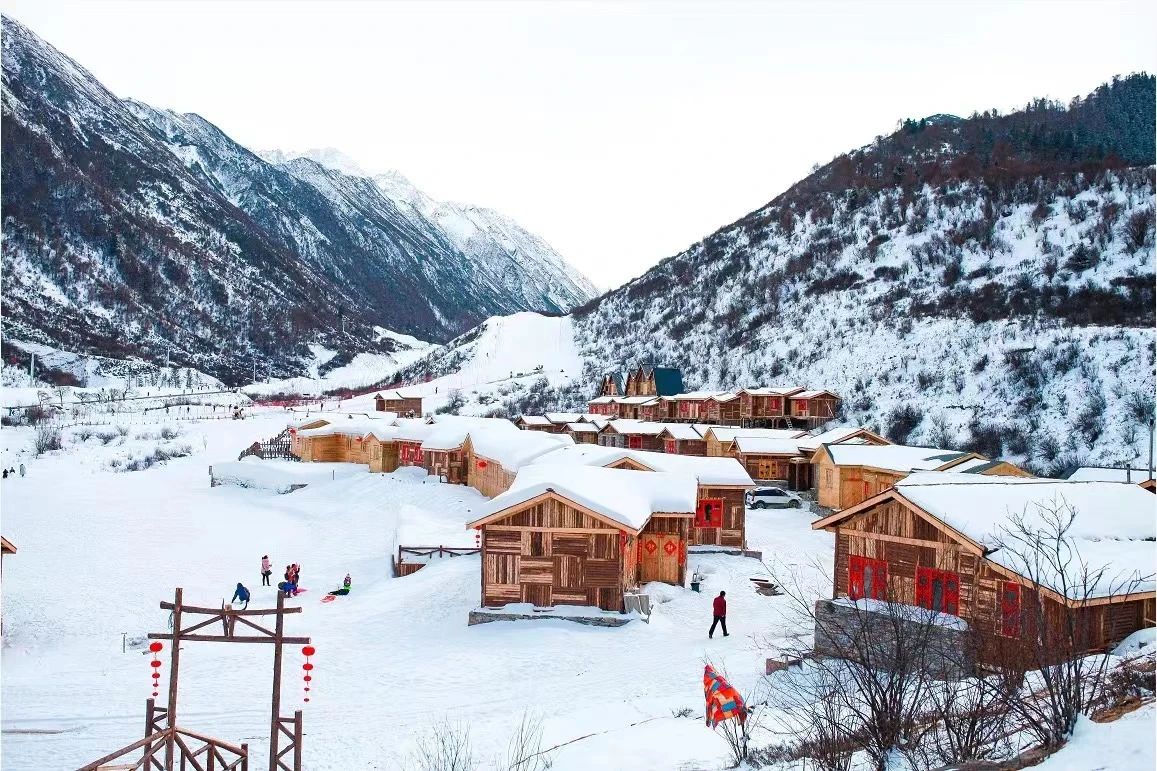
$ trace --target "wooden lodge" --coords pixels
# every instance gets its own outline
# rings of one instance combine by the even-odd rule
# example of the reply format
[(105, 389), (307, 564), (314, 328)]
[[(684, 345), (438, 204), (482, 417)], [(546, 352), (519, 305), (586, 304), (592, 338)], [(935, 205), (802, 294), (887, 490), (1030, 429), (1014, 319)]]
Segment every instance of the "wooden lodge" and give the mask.
[(554, 412), (540, 416), (526, 415), (521, 416), (515, 421), (515, 425), (522, 430), (535, 430), (553, 433), (567, 433), (569, 424), (587, 422), (590, 416), (579, 413), (562, 413)]
[(840, 400), (836, 394), (825, 390), (812, 390), (794, 393), (788, 397), (790, 412), (790, 425), (802, 425), (810, 429), (820, 426), (836, 418)]
[(816, 478), (817, 501), (820, 506), (835, 510), (851, 507), (881, 492), (915, 471), (940, 471), (973, 459), (986, 460), (975, 454), (951, 450), (900, 445), (826, 444), (820, 447), (812, 457)]
[(421, 417), (423, 413), (423, 400), (421, 396), (400, 390), (387, 390), (374, 395), (375, 409), (380, 412), (393, 412), (402, 417), (411, 418)]
[(807, 435), (805, 431), (793, 429), (746, 428), (723, 426), (710, 426), (704, 434), (706, 445), (706, 454), (711, 457), (729, 457), (738, 458), (738, 453), (735, 446), (735, 439), (740, 436), (758, 437), (772, 439), (801, 439)]
[(627, 372), (625, 376), (615, 373), (604, 375), (600, 382), (597, 396), (588, 403), (588, 412), (592, 414), (623, 418), (644, 419), (640, 412), (641, 405), (648, 404), (653, 411), (658, 406), (657, 397), (672, 396), (683, 391), (683, 383), (681, 371), (677, 369), (646, 365)]
[(627, 373), (624, 385), (624, 395), (628, 397), (635, 396), (670, 396), (682, 392), (684, 387), (681, 371), (677, 368), (657, 367), (650, 365), (644, 365)]
[(707, 424), (666, 424), (658, 436), (662, 442), (662, 451), (669, 454), (707, 456), (707, 441), (705, 435), (708, 429), (715, 427)]
[(733, 443), (736, 456), (747, 472), (755, 480), (762, 483), (772, 482), (784, 484), (792, 490), (805, 490), (811, 487), (811, 466), (808, 458), (800, 452), (797, 439), (755, 437), (739, 435), (735, 437)]
[(594, 606), (607, 611), (624, 611), (624, 594), (652, 580), (681, 585), (685, 580), (687, 541), (696, 503), (694, 480), (676, 475), (632, 472), (588, 467), (559, 468), (547, 465), (530, 465), (521, 470), (510, 490), (491, 501), (484, 515), (467, 526), (479, 530), (482, 553), (481, 606), (493, 608), (513, 603), (528, 603), (540, 609), (562, 605)]
[(373, 473), (390, 473), (396, 470), (399, 464), (398, 460), (397, 429), (393, 427), (387, 427), (383, 429), (372, 429), (363, 438), (364, 452), (369, 471)]
[(745, 494), (756, 485), (736, 460), (729, 458), (712, 458), (586, 445), (577, 445), (544, 455), (533, 461), (534, 465), (569, 466), (592, 466), (622, 470), (663, 473), (688, 477), (695, 481), (697, 502), (689, 539), (690, 545), (712, 545), (734, 548), (746, 548), (745, 515)]
[[(1101, 652), (1138, 629), (1154, 626), (1155, 596), (1152, 575), (1152, 542), (1157, 534), (1152, 499), (1135, 485), (946, 473), (917, 473), (870, 497), (812, 524), (835, 535), (833, 598), (866, 598), (917, 606), (964, 619), (979, 638), (977, 661), (991, 665), (1034, 640), (1075, 620), (1082, 649)], [(1035, 575), (1023, 575), (1025, 562), (999, 543), (1011, 511), (1026, 518), (1025, 526), (1048, 530), (1047, 509), (1063, 500), (1076, 512), (1075, 524), (1066, 537), (1092, 575), (1091, 586), (1078, 579), (1079, 587), (1044, 568)], [(1049, 628), (1040, 629), (1042, 617)]]
[(803, 387), (771, 387), (767, 388), (743, 388), (738, 391), (740, 420), (744, 426), (765, 427), (775, 427), (785, 425), (788, 413), (788, 396), (805, 391)]
[(507, 491), (512, 485), (518, 470), (535, 460), (563, 447), (574, 446), (573, 440), (567, 434), (532, 433), (497, 431), (484, 429), (472, 430), (467, 440), (466, 451), (467, 473), (465, 483), (487, 497), (494, 497)]
[(554, 431), (554, 426), (545, 416), (529, 415), (522, 415), (515, 421), (515, 425), (522, 430), (533, 430), (550, 432)]
[(592, 422), (578, 422), (576, 423), (568, 423), (565, 427), (565, 433), (570, 436), (575, 443), (598, 444), (599, 426)]
[(601, 446), (644, 450), (659, 451), (663, 450), (663, 440), (659, 437), (664, 428), (663, 424), (627, 419), (610, 421), (599, 431), (597, 443)]

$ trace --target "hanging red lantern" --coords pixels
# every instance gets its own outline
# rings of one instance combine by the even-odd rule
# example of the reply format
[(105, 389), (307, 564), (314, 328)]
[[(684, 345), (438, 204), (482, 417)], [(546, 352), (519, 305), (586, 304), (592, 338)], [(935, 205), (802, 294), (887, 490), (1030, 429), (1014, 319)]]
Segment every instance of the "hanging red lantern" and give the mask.
[[(306, 662), (301, 666), (304, 671), (303, 680), (306, 684), (303, 688), (307, 695), (311, 690), (312, 675), (311, 673), (315, 666), (309, 661), (310, 657), (316, 653), (316, 648), (311, 645), (302, 646), (302, 652), (306, 658)], [(303, 700), (308, 703), (310, 700), (309, 696), (305, 695)]]
[(303, 679), (305, 680), (303, 681), (309, 682), (313, 679), (311, 675), (305, 675)]
[(162, 663), (162, 662), (158, 661), (160, 660), (154, 660), (150, 662), (150, 666), (155, 667), (153, 668), (160, 667)]
[(154, 653), (160, 652), (163, 648), (163, 644), (158, 641), (152, 642), (149, 647), (149, 650)]
[(302, 648), (302, 653), (307, 657), (311, 656), (315, 654), (316, 650), (313, 646), (307, 645)]
[(479, 460), (478, 463), (478, 468), (483, 469), (487, 468), (488, 464), (487, 461), (483, 460)]

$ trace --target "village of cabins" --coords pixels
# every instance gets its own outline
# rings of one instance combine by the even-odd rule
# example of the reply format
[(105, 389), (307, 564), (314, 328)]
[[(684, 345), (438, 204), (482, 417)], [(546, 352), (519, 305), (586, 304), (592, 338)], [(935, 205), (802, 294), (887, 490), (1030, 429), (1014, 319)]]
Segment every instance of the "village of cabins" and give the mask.
[[(1090, 650), (1099, 650), (1155, 622), (1155, 593), (1152, 579), (1124, 594), (1105, 593), (1076, 600), (1036, 584), (993, 548), (998, 518), (1032, 509), (1032, 501), (1080, 501), (1080, 541), (1120, 570), (1151, 574), (1150, 546), (1155, 536), (1151, 474), (1126, 479), (1115, 469), (1082, 469), (1065, 480), (1038, 478), (1009, 462), (956, 450), (898, 445), (861, 426), (830, 426), (838, 416), (839, 395), (800, 387), (744, 388), (729, 392), (685, 391), (679, 370), (648, 366), (602, 379), (585, 412), (524, 415), (515, 420), (423, 414), (422, 397), (402, 390), (375, 395), (376, 413), (298, 420), (287, 428), (291, 457), (304, 462), (353, 462), (380, 474), (416, 466), (447, 484), (469, 485), (491, 501), (466, 527), (477, 531), (481, 563), (481, 609), (526, 602), (537, 609), (580, 606), (623, 614), (629, 595), (650, 581), (684, 585), (689, 551), (745, 551), (746, 493), (759, 485), (771, 484), (810, 496), (822, 516), (811, 525), (835, 537), (832, 599), (884, 598), (957, 616), (994, 638), (1018, 637), (1022, 604), (1040, 601), (1052, 612), (1080, 614)], [(423, 563), (406, 564), (400, 550), (394, 565), (398, 576), (417, 570)]]

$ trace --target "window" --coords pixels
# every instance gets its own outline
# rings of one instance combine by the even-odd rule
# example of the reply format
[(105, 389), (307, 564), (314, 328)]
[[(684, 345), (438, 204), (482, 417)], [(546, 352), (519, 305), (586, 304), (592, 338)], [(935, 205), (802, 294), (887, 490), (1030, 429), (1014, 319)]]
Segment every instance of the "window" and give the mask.
[(829, 468), (824, 470), (824, 482), (825, 486), (832, 486), (834, 483), (834, 469)]
[(1000, 582), (1000, 594), (998, 599), (1000, 614), (1000, 635), (1007, 637), (1019, 637), (1021, 633), (1021, 588), (1019, 584), (1012, 582)]
[(629, 449), (642, 449), (642, 436), (633, 435), (628, 438), (628, 445)]
[(853, 600), (863, 598), (882, 600), (887, 598), (888, 566), (886, 562), (857, 555), (851, 555), (849, 559), (849, 570), (848, 595)]
[(953, 615), (957, 615), (959, 611), (959, 576), (952, 572), (922, 567), (917, 569), (916, 578), (916, 604), (922, 607), (939, 612)]
[(698, 501), (694, 525), (696, 527), (707, 528), (722, 527), (723, 503), (722, 498), (710, 498), (708, 499), (701, 499)]
[(677, 454), (677, 441), (673, 439), (664, 439), (664, 452), (670, 454)]

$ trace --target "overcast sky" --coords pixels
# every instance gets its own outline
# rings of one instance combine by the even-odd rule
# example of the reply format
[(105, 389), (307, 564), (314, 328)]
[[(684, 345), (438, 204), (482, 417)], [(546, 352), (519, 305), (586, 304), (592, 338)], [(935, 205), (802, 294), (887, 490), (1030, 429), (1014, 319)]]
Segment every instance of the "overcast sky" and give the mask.
[(1157, 2), (1140, 2), (682, 3), (536, 3), (134, 2), (5, 0), (2, 8), (87, 68), (115, 93), (178, 111), (199, 113), (250, 149), (336, 147), (372, 171), (396, 168), (434, 197), (499, 208), (542, 236), (602, 288), (615, 286), (766, 202), (809, 171), (811, 166), (893, 130), (899, 118), (1018, 106), (1035, 96), (1067, 98), (1088, 92), (1117, 72), (1157, 71)]

